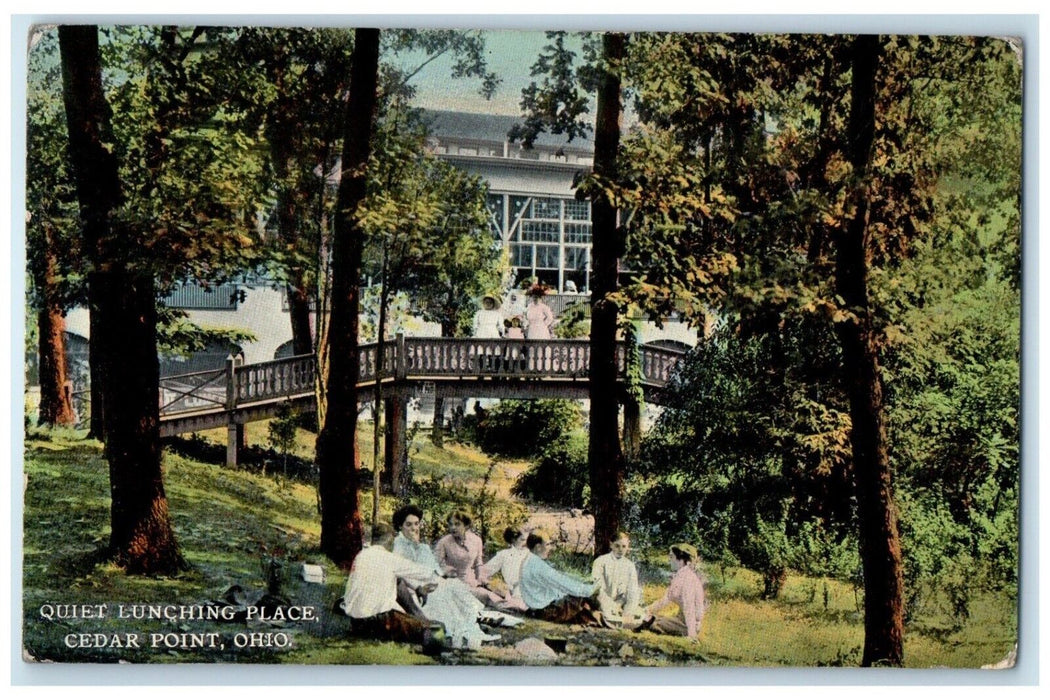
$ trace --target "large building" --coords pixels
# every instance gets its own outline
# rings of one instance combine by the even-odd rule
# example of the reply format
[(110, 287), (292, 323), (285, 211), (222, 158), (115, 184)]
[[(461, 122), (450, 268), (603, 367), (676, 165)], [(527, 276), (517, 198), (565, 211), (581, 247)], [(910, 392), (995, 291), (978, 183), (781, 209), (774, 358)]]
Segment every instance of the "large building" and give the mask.
[[(489, 186), (490, 225), (494, 236), (507, 248), (514, 271), (514, 286), (527, 279), (536, 278), (555, 291), (547, 300), (557, 314), (570, 304), (585, 300), (590, 288), (591, 205), (574, 197), (574, 183), (592, 167), (593, 143), (584, 137), (569, 142), (562, 136), (541, 135), (530, 150), (510, 141), (507, 136), (517, 117), (430, 110), (424, 114), (431, 131), (428, 148), (439, 157), (468, 172), (482, 177)], [(270, 360), (290, 353), (291, 327), (284, 290), (261, 281), (251, 285), (224, 285), (207, 291), (193, 285), (180, 286), (167, 298), (168, 305), (186, 310), (191, 321), (204, 326), (247, 330), (256, 338), (254, 342), (210, 348), (189, 358), (163, 358), (161, 369), (162, 376), (219, 367), (229, 353), (243, 352), (246, 363)], [(696, 345), (697, 333), (683, 324), (670, 321), (661, 328), (645, 323), (641, 341), (687, 346)], [(87, 309), (74, 309), (66, 318), (72, 347), (82, 348), (89, 332)], [(438, 325), (417, 321), (404, 330), (409, 336), (441, 335)], [(86, 361), (86, 353), (78, 353), (79, 362)]]
[(591, 239), (590, 202), (575, 200), (573, 183), (593, 166), (593, 142), (578, 138), (568, 143), (564, 137), (541, 134), (531, 150), (509, 141), (507, 134), (520, 119), (513, 117), (430, 110), (426, 115), (432, 134), (430, 146), (433, 153), (462, 169), (483, 178), (489, 185), (489, 206), (493, 231), (508, 249), (515, 272), (515, 283), (534, 277), (549, 287), (564, 293), (588, 293), (590, 281), (590, 249)]

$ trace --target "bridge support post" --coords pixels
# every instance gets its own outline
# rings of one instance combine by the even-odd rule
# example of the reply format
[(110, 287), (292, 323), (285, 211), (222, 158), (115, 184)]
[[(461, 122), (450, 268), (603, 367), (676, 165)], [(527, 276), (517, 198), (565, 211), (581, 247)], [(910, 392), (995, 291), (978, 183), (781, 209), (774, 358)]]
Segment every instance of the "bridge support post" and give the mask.
[(228, 425), (226, 460), (227, 467), (237, 467), (238, 451), (244, 447), (244, 425), (231, 422)]

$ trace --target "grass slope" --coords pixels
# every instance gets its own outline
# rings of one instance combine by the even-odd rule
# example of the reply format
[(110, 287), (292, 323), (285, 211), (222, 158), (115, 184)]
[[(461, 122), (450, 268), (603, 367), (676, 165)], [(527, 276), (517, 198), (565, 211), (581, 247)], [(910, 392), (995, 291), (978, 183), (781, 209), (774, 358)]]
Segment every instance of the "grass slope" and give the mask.
[[(557, 663), (571, 665), (849, 666), (858, 664), (864, 633), (855, 592), (848, 584), (830, 581), (827, 610), (823, 602), (823, 582), (793, 575), (778, 601), (760, 600), (758, 576), (746, 570), (708, 571), (710, 605), (700, 642), (612, 630), (584, 630), (531, 621), (517, 630), (501, 630), (504, 639), (475, 653), (454, 652), (434, 660), (410, 646), (348, 639), (346, 619), (329, 613), (345, 582), (345, 575), (320, 555), (316, 493), (311, 485), (205, 463), (169, 452), (165, 455), (165, 483), (178, 540), (192, 569), (172, 578), (129, 577), (97, 556), (108, 539), (109, 473), (99, 444), (74, 433), (34, 431), (26, 438), (24, 557), (24, 653), (28, 659), (73, 662), (217, 662), (323, 664), (484, 664), (521, 663), (511, 646), (525, 637), (563, 636), (569, 639), (568, 650)], [(1016, 640), (1014, 603), (990, 596), (974, 605), (970, 619), (960, 626), (946, 616), (921, 618), (909, 626), (905, 649), (909, 667), (976, 667), (1001, 660)], [(197, 604), (220, 600), (231, 586), (239, 586), (252, 601), (266, 589), (267, 562), (280, 561), (281, 592), (296, 604), (313, 606), (318, 619), (312, 622), (225, 622), (186, 620), (119, 620), (113, 614), (116, 604)], [(439, 451), (419, 436), (412, 449), (417, 479), (444, 478), (471, 487), (480, 483), (492, 460), (460, 444)], [(639, 553), (647, 602), (662, 595), (668, 576), (661, 553)], [(111, 606), (105, 619), (43, 619), (41, 606), (103, 603)], [(522, 463), (513, 463), (489, 472), (489, 486), (503, 499)], [(288, 646), (236, 647), (251, 634), (287, 634)], [(327, 576), (325, 584), (306, 584), (296, 575), (302, 562), (323, 565)], [(107, 645), (100, 648), (70, 648), (68, 639), (77, 634), (101, 634)], [(585, 574), (587, 559), (565, 553), (555, 564)], [(216, 633), (226, 648), (192, 648), (203, 633)], [(295, 451), (306, 457), (312, 449), (312, 435), (301, 430)], [(249, 442), (265, 443), (265, 426), (250, 427)], [(126, 648), (126, 634), (139, 633), (140, 648)], [(365, 426), (360, 442), (370, 458), (370, 434)], [(371, 507), (370, 494), (363, 493), (362, 511), (367, 519)], [(163, 635), (157, 647), (149, 646), (150, 634)], [(380, 511), (388, 515), (393, 504), (383, 500)], [(506, 501), (506, 509), (523, 507)]]

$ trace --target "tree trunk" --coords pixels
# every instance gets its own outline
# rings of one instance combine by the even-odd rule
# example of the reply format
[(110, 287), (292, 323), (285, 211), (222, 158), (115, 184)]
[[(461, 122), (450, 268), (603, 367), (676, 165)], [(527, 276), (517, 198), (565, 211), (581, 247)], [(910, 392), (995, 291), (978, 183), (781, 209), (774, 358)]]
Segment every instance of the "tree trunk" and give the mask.
[(162, 478), (159, 427), (159, 364), (156, 340), (156, 302), (153, 280), (149, 275), (116, 271), (106, 274), (106, 282), (99, 293), (99, 346), (105, 390), (103, 396), (106, 435), (105, 452), (109, 463), (112, 502), (110, 547), (115, 561), (130, 573), (149, 574), (172, 574), (185, 567), (171, 526)]
[(634, 399), (630, 397), (624, 400), (623, 415), (623, 449), (626, 459), (637, 460), (641, 451), (641, 405)]
[(315, 447), (320, 471), (321, 530), (321, 550), (337, 564), (348, 569), (362, 547), (362, 523), (358, 497), (359, 456), (356, 433), (358, 411), (356, 389), (360, 371), (358, 354), (359, 288), (363, 242), (358, 210), (366, 194), (366, 169), (370, 153), (378, 78), (379, 29), (356, 29), (352, 60), (350, 92), (345, 115), (342, 172), (337, 199), (335, 229), (332, 247), (333, 286), (330, 325), (328, 330), (329, 360), (325, 420)]
[[(618, 307), (610, 297), (617, 291), (618, 257), (621, 252), (615, 204), (603, 194), (595, 194), (592, 201), (592, 317), (590, 341), (590, 423), (588, 456), (591, 488), (591, 507), (595, 520), (595, 554), (607, 552), (620, 526), (623, 507), (623, 489), (625, 462), (619, 439), (616, 340)], [(614, 181), (617, 174), (616, 160), (619, 146), (621, 114), (619, 64), (624, 52), (625, 36), (618, 33), (606, 33), (603, 37), (603, 55), (606, 65), (597, 96), (594, 172), (603, 182)]]
[(836, 325), (843, 352), (843, 368), (850, 404), (852, 452), (860, 534), (860, 548), (865, 584), (865, 639), (862, 666), (885, 665), (900, 666), (903, 662), (903, 583), (901, 554), (884, 425), (882, 383), (877, 346), (868, 296), (868, 175), (875, 129), (876, 74), (879, 58), (879, 37), (870, 35), (857, 37), (853, 43), (851, 109), (848, 130), (848, 155), (854, 169), (851, 197), (853, 210), (842, 228), (837, 232), (835, 288), (850, 316)]
[(38, 425), (73, 425), (76, 421), (71, 394), (67, 389), (65, 326), (61, 305), (57, 302), (55, 289), (57, 264), (53, 231), (49, 225), (44, 225), (45, 264), (41, 279), (36, 282), (41, 298), (38, 314), (40, 401), (38, 415)]
[(292, 275), (298, 279), (287, 285), (286, 290), (292, 334), (292, 344), (293, 356), (312, 354), (314, 350), (310, 320), (310, 293), (302, 282), (302, 276), (301, 271), (295, 270)]
[(111, 216), (122, 197), (110, 126), (110, 111), (102, 90), (100, 53), (97, 27), (64, 25), (59, 28), (65, 104), (70, 140), (70, 155), (75, 176), (86, 245), (94, 267), (91, 289), (93, 361), (97, 360), (102, 393), (106, 456), (110, 466), (111, 504), (111, 554), (118, 565), (135, 574), (172, 574), (184, 566), (172, 529), (162, 479), (159, 428), (159, 365), (156, 341), (156, 300), (152, 276), (128, 271), (123, 257), (129, 248), (124, 236), (113, 234)]

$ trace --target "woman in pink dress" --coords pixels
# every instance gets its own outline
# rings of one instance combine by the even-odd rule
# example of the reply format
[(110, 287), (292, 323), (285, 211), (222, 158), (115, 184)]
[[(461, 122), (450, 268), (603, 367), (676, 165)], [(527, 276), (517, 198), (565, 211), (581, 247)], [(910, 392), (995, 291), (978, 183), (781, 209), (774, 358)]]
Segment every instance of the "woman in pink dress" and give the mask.
[(456, 511), (449, 518), (448, 525), (449, 533), (440, 539), (435, 546), (435, 554), (438, 563), (446, 576), (453, 576), (463, 582), (477, 599), (488, 606), (502, 607), (506, 601), (506, 597), (487, 588), (485, 584), (486, 580), (481, 574), (483, 563), (483, 544), (481, 538), (469, 529), (472, 521), (469, 515), (463, 511)]
[[(671, 546), (669, 557), (671, 567), (674, 572), (667, 591), (663, 597), (646, 608), (643, 623), (637, 630), (648, 629), (665, 634), (684, 636), (695, 640), (700, 632), (705, 606), (704, 581), (693, 565), (698, 560), (696, 548), (689, 544), (681, 543)], [(675, 617), (663, 616), (657, 617), (656, 613), (673, 603), (679, 605), (679, 615)]]
[(525, 318), (525, 338), (530, 339), (551, 339), (553, 326), (555, 322), (555, 317), (550, 307), (543, 302), (546, 291), (546, 287), (536, 284), (529, 291), (530, 303), (526, 309)]

